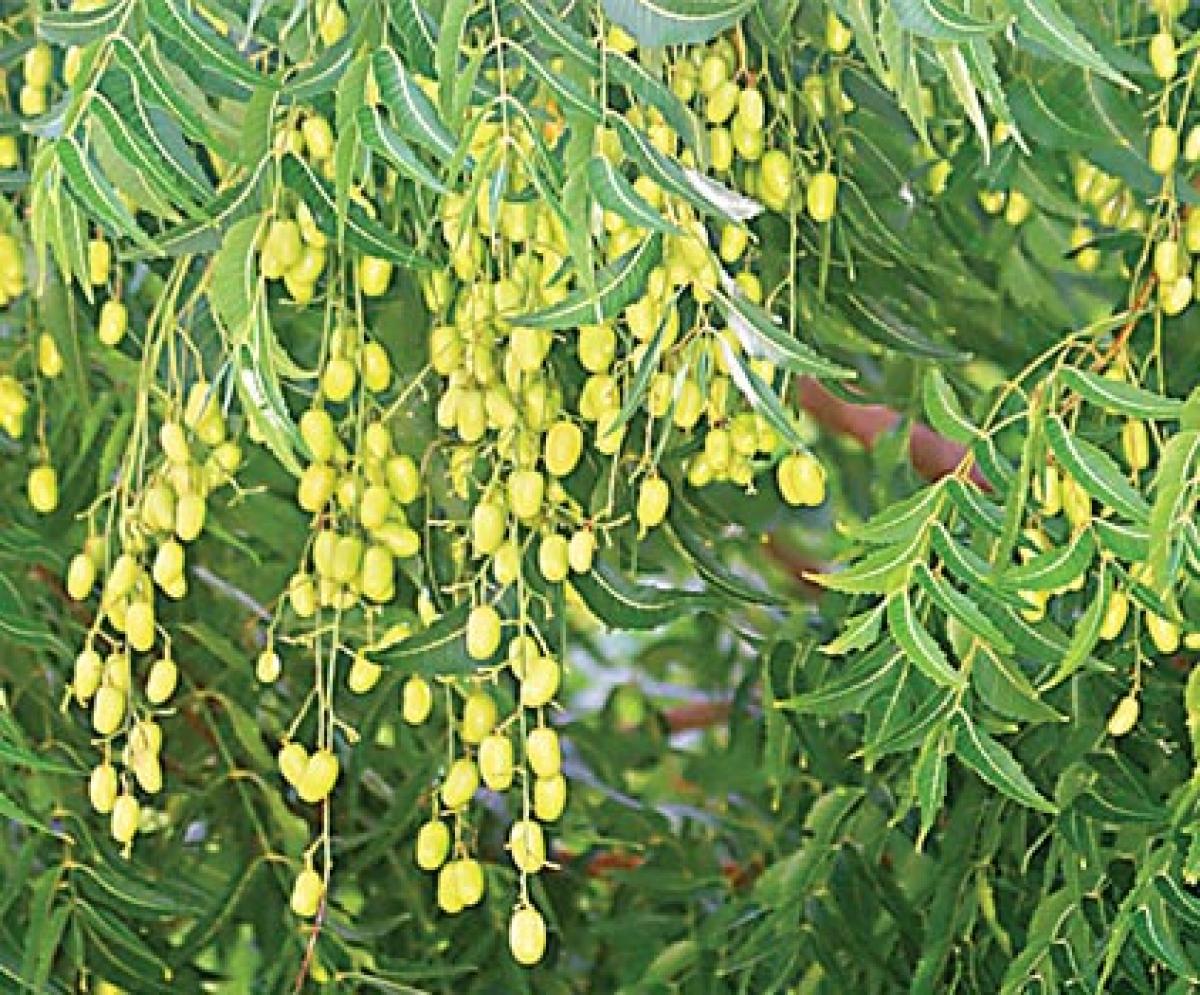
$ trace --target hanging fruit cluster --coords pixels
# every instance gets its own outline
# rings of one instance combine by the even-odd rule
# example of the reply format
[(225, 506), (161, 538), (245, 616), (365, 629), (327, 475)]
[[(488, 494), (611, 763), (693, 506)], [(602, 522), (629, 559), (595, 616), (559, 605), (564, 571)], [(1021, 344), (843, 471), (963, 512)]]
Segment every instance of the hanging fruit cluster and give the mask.
[[(99, 179), (106, 231), (66, 244), (64, 226), (82, 223), (77, 182), (91, 155), (84, 135), (36, 151), (35, 167), (50, 178), (31, 206), (31, 255), (84, 297), (101, 352), (136, 382), (133, 416), (109, 445), (115, 454), (106, 486), (78, 516), (86, 531), (64, 577), (67, 596), (94, 611), (64, 702), (88, 711), (99, 754), (88, 796), (122, 848), (161, 818), (147, 803), (164, 790), (163, 727), (182, 674), (159, 610), (189, 592), (189, 547), (204, 535), (214, 502), (254, 500), (238, 483), (246, 443), (262, 444), (297, 477), (295, 500), (310, 525), (293, 573), (274, 605), (254, 670), (265, 687), (284, 677), (306, 688), (277, 751), (278, 772), (289, 797), (322, 813), (319, 833), (299, 859), (290, 905), (298, 917), (322, 917), (332, 873), (330, 801), (356, 734), (338, 713), (339, 694), (371, 694), (394, 658), (448, 630), (473, 668), (467, 676), (414, 672), (402, 684), (402, 719), (415, 727), (436, 714), (447, 730), (447, 761), (415, 841), (417, 866), (436, 875), (437, 905), (452, 915), (484, 898), (483, 814), (473, 806), (479, 789), (510, 797), (506, 850), (520, 882), (508, 933), (514, 959), (529, 966), (543, 958), (548, 933), (529, 881), (552, 863), (551, 829), (568, 803), (561, 745), (551, 719), (563, 682), (566, 606), (609, 549), (663, 526), (686, 490), (727, 483), (751, 492), (771, 476), (786, 504), (813, 507), (825, 501), (825, 477), (788, 403), (798, 375), (851, 376), (796, 340), (787, 282), (766, 284), (752, 219), (764, 209), (828, 232), (840, 187), (830, 148), (799, 149), (791, 124), (792, 105), (737, 32), (646, 60), (623, 29), (604, 24), (594, 38), (614, 80), (587, 95), (605, 108), (581, 128), (577, 85), (506, 54), (479, 74), (492, 99), (462, 110), (462, 155), (448, 156), (454, 138), (439, 117), (440, 84), (382, 45), (358, 58), (349, 96), (311, 106), (300, 98), (270, 107), (271, 139), (253, 164), (225, 145), (189, 147), (206, 125), (187, 120), (170, 147), (183, 161), (144, 159), (144, 201)], [(142, 77), (143, 55), (106, 40), (62, 53), (62, 91), (111, 124)], [(425, 337), (426, 365), (402, 377), (369, 308), (403, 282), (417, 276), (430, 324), (405, 330), (404, 341)], [(20, 110), (35, 119), (59, 96), (53, 48), (40, 41), (25, 55)], [(52, 416), (38, 396), (37, 458), (27, 481), (31, 506), (45, 516), (59, 509), (58, 478), (41, 425)], [(174, 258), (145, 295), (141, 224), (148, 215), (181, 223), (167, 235)], [(298, 366), (274, 336), (275, 325), (322, 311), (311, 371)], [(27, 250), (16, 222), (0, 240), (0, 291), (7, 301), (25, 291)], [(312, 55), (338, 51), (351, 27), (336, 1), (313, 8)], [(14, 440), (24, 433), (29, 392), (17, 377), (0, 378), (0, 420)], [(61, 338), (40, 330), (34, 340), (39, 375), (48, 382), (64, 372)], [(223, 206), (221, 246), (209, 256), (198, 206), (209, 195)], [(222, 53), (229, 24), (203, 10), (186, 27)], [(433, 442), (408, 435), (410, 407), (426, 404), (433, 412)], [(814, 73), (804, 99), (818, 131), (829, 82)], [(7, 135), (0, 145), (0, 169), (20, 165), (22, 145)], [(827, 29), (830, 52), (845, 52), (850, 35), (835, 17)], [(149, 118), (129, 124), (129, 142), (155, 135)], [(582, 195), (582, 228), (561, 206)], [(485, 28), (464, 35), (464, 52), (487, 40)], [(580, 163), (576, 176), (562, 176), (558, 160)], [(402, 202), (397, 191), (411, 183), (422, 195)], [(343, 150), (360, 139), (372, 155)]]

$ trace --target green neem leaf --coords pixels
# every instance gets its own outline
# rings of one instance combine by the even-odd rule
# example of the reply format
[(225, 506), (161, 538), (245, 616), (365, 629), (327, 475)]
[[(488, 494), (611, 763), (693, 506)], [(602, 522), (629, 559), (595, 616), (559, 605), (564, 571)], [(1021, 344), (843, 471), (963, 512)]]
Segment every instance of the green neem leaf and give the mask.
[(888, 629), (910, 662), (931, 681), (941, 686), (958, 689), (966, 685), (966, 677), (951, 666), (942, 648), (919, 620), (907, 589), (901, 589), (888, 599), (886, 614)]
[(864, 593), (887, 594), (897, 590), (907, 582), (907, 573), (923, 542), (923, 537), (919, 534), (906, 543), (898, 543), (863, 556), (846, 569), (839, 572), (807, 573), (805, 578), (825, 588), (846, 593)]
[(1004, 27), (1004, 21), (984, 21), (965, 12), (960, 7), (951, 5), (943, 0), (895, 0), (891, 5), (900, 25), (917, 36), (937, 41), (960, 42), (995, 34)]
[(939, 522), (932, 528), (931, 547), (948, 571), (970, 588), (982, 591), (1013, 607), (1022, 608), (1025, 604), (1019, 597), (995, 586), (992, 580), (992, 568), (974, 552), (958, 543)]
[(1157, 963), (1163, 964), (1180, 977), (1193, 978), (1197, 975), (1197, 969), (1180, 943), (1175, 927), (1160, 894), (1147, 890), (1144, 894), (1144, 899), (1134, 913), (1132, 923), (1132, 932), (1138, 943)]
[(555, 330), (602, 323), (614, 317), (627, 305), (638, 298), (644, 290), (650, 271), (661, 260), (662, 244), (660, 235), (654, 234), (635, 248), (595, 273), (593, 294), (584, 287), (577, 287), (561, 301), (539, 311), (513, 319), (513, 323), (531, 327)]
[(229, 330), (242, 328), (254, 312), (259, 292), (259, 278), (256, 241), (262, 221), (261, 215), (253, 215), (232, 225), (226, 234), (212, 264), (212, 275), (208, 287), (208, 296), (215, 312)]
[[(870, 767), (889, 754), (907, 752), (917, 748), (932, 728), (944, 725), (944, 721), (953, 711), (958, 694), (954, 689), (938, 688), (931, 691), (926, 681), (906, 665), (902, 681), (898, 683), (893, 697), (888, 703), (887, 713), (879, 727), (864, 743), (863, 760)], [(910, 703), (908, 708), (892, 707), (903, 695)]]
[(1200, 431), (1180, 431), (1169, 439), (1161, 452), (1154, 482), (1155, 498), (1149, 520), (1149, 537), (1148, 560), (1152, 583), (1160, 590), (1164, 590), (1169, 582), (1171, 550), (1177, 537), (1178, 526), (1193, 514), (1196, 500), (1195, 469), (1200, 461)]
[(714, 542), (700, 535), (693, 526), (695, 510), (688, 507), (685, 497), (676, 501), (672, 501), (669, 514), (668, 534), (677, 542), (686, 558), (707, 583), (729, 595), (750, 604), (777, 605), (783, 603), (783, 599), (765, 590), (758, 589), (733, 572), (713, 551)]
[(706, 42), (737, 22), (752, 5), (750, 0), (604, 0), (604, 8), (607, 15), (637, 40), (641, 45), (649, 47)]
[(842, 630), (837, 637), (820, 647), (820, 651), (828, 655), (845, 655), (855, 650), (865, 649), (876, 644), (882, 626), (886, 605), (882, 602), (863, 612), (845, 619)]
[(1010, 751), (981, 728), (965, 713), (959, 712), (956, 724), (955, 752), (959, 759), (978, 774), (983, 780), (1020, 804), (1048, 814), (1056, 814), (1057, 808), (1039, 792)]
[(882, 661), (879, 652), (868, 653), (834, 680), (815, 690), (777, 701), (774, 706), (780, 709), (818, 715), (840, 715), (859, 710), (866, 702), (894, 684), (901, 655), (893, 651)]
[(573, 577), (571, 583), (593, 614), (614, 628), (628, 630), (640, 630), (657, 628), (711, 603), (711, 597), (702, 593), (632, 583), (619, 571), (604, 563), (597, 561), (590, 572)]
[(1072, 535), (1064, 545), (1035, 555), (1025, 563), (1010, 567), (1000, 576), (1000, 584), (1006, 589), (1012, 591), (1057, 591), (1082, 576), (1091, 564), (1095, 555), (1095, 543), (1091, 529), (1084, 529)]
[(440, 617), (432, 625), (373, 657), (377, 663), (403, 672), (431, 677), (436, 676), (473, 673), (480, 665), (467, 654), (465, 639), (466, 626), (471, 607), (468, 602), (462, 602)]
[(1003, 510), (993, 502), (987, 499), (975, 483), (955, 477), (951, 477), (947, 479), (947, 491), (955, 507), (967, 522), (977, 529), (998, 536), (1003, 532), (1005, 519)]
[(259, 293), (252, 313), (241, 328), (232, 330), (236, 343), (231, 355), (235, 384), (245, 416), (252, 421), (262, 439), (284, 468), (297, 477), (302, 473), (295, 453), (303, 451), (299, 433), (284, 400), (277, 370), (279, 354), (282, 350), (272, 330), (264, 294)]
[(514, 45), (531, 72), (538, 77), (555, 97), (562, 109), (568, 116), (576, 115), (593, 122), (599, 122), (603, 116), (603, 110), (598, 101), (584, 91), (575, 83), (566, 76), (555, 71), (543, 56), (522, 46)]
[(1139, 562), (1146, 560), (1149, 556), (1150, 541), (1148, 529), (1117, 522), (1097, 517), (1091, 524), (1101, 548), (1126, 561)]
[(930, 367), (923, 380), (923, 389), (922, 393), (924, 410), (932, 428), (944, 436), (967, 446), (979, 436), (979, 430), (966, 418), (952, 389), (941, 371), (936, 367)]
[(1053, 675), (1040, 686), (1043, 691), (1052, 688), (1068, 678), (1086, 662), (1098, 643), (1101, 629), (1112, 593), (1112, 578), (1102, 559), (1099, 573), (1098, 588), (1086, 610), (1075, 624), (1068, 647)]
[(854, 320), (854, 329), (864, 336), (890, 349), (921, 358), (950, 361), (963, 361), (969, 357), (955, 349), (937, 344), (908, 323), (902, 320), (881, 302), (849, 293), (845, 299), (851, 310), (852, 319), (859, 315), (864, 320)]
[(155, 244), (139, 226), (114, 189), (93, 161), (78, 144), (73, 137), (57, 142), (55, 149), (63, 174), (72, 193), (89, 214), (104, 224), (112, 233), (130, 238), (149, 251), (156, 251)]
[(395, 51), (386, 47), (375, 52), (372, 61), (375, 77), (384, 103), (391, 112), (402, 135), (425, 148), (440, 159), (447, 162), (453, 160), (458, 150), (458, 144), (453, 135), (440, 118), (432, 103), (404, 66)]
[(991, 709), (1001, 715), (1014, 720), (1035, 723), (1064, 721), (1065, 717), (1041, 700), (1038, 692), (1026, 677), (1012, 661), (986, 648), (981, 648), (974, 660), (972, 670), (972, 684), (980, 699)]
[(423, 74), (431, 76), (436, 75), (435, 57), (438, 40), (437, 24), (419, 0), (392, 0), (387, 6), (388, 13), (402, 43), (402, 49), (410, 65)]
[(1012, 651), (1011, 643), (991, 620), (979, 610), (971, 599), (957, 590), (944, 578), (933, 572), (923, 562), (914, 565), (914, 578), (933, 603), (948, 616), (956, 619), (971, 632), (1001, 653), (1009, 655)]
[(945, 478), (931, 485), (923, 488), (904, 500), (890, 504), (878, 512), (867, 521), (850, 529), (855, 541), (874, 544), (887, 544), (906, 540), (911, 538), (939, 519), (942, 511), (942, 501), (950, 478)]
[(164, 35), (172, 39), (192, 54), (206, 66), (218, 69), (227, 76), (252, 88), (264, 86), (278, 89), (278, 82), (258, 72), (229, 41), (216, 32), (207, 22), (192, 16), (184, 0), (162, 0), (148, 7), (148, 14), (153, 25)]
[(419, 268), (430, 268), (433, 264), (392, 232), (373, 219), (357, 204), (350, 203), (345, 213), (339, 216), (333, 193), (325, 182), (314, 174), (308, 164), (290, 154), (281, 161), (283, 181), (301, 196), (312, 212), (320, 230), (333, 239), (339, 238), (339, 222), (344, 222), (345, 239), (348, 244), (370, 255), (389, 260), (400, 265)]
[(27, 811), (9, 796), (0, 791), (0, 819), (13, 821), (47, 835), (55, 836), (59, 835)]
[(369, 149), (384, 158), (401, 173), (439, 193), (447, 193), (447, 187), (424, 163), (413, 148), (393, 129), (384, 121), (375, 107), (361, 107), (355, 117), (361, 132), (363, 144)]
[(334, 90), (354, 57), (353, 35), (349, 33), (333, 46), (321, 52), (314, 62), (305, 66), (287, 81), (282, 90), (281, 96), (294, 103), (307, 103)]
[(64, 656), (68, 653), (66, 645), (50, 628), (49, 619), (29, 610), (16, 583), (5, 573), (0, 573), (0, 637), (14, 644), (32, 649), (53, 650)]
[(646, 133), (634, 127), (623, 115), (610, 114), (605, 117), (605, 124), (617, 131), (623, 149), (632, 162), (645, 174), (666, 191), (682, 198), (705, 215), (714, 215), (728, 221), (745, 222), (760, 212), (762, 206), (693, 171), (686, 171), (671, 158), (662, 154), (653, 144)]
[[(141, 92), (149, 100), (168, 110), (172, 119), (188, 137), (202, 145), (213, 149), (225, 158), (234, 159), (238, 153), (236, 132), (226, 126), (217, 127), (212, 112), (199, 101), (189, 100), (187, 89), (196, 90), (195, 86), (177, 69), (164, 62), (155, 45), (148, 44), (140, 50), (122, 37), (112, 41), (112, 49), (118, 63), (137, 80)], [(180, 85), (186, 80), (187, 88)]]
[(732, 380), (753, 410), (762, 415), (789, 445), (802, 450), (806, 448), (805, 440), (797, 428), (794, 415), (785, 406), (774, 389), (762, 379), (724, 339), (719, 339), (720, 345)]
[(857, 376), (854, 371), (827, 360), (799, 341), (774, 320), (766, 310), (745, 297), (732, 279), (722, 271), (721, 276), (724, 292), (717, 292), (714, 296), (719, 308), (747, 354), (754, 358), (764, 358), (781, 367), (796, 373), (826, 379), (852, 379)]
[(1120, 413), (1136, 418), (1163, 420), (1179, 418), (1183, 410), (1183, 402), (1175, 398), (1168, 397), (1122, 380), (1117, 380), (1072, 367), (1065, 367), (1059, 373), (1064, 384), (1090, 402), (1109, 411)]
[(592, 157), (588, 164), (587, 175), (590, 189), (596, 201), (606, 210), (618, 215), (636, 227), (669, 234), (679, 234), (678, 227), (666, 219), (637, 193), (633, 186), (605, 157), (597, 155)]
[(1059, 417), (1053, 414), (1045, 423), (1046, 435), (1053, 452), (1064, 469), (1094, 498), (1140, 524), (1146, 524), (1151, 510), (1145, 500), (1129, 482), (1109, 455), (1090, 443), (1071, 435)]
[[(637, 62), (625, 54), (610, 50), (606, 53), (603, 70), (611, 84), (626, 87), (642, 101), (657, 109), (689, 148), (702, 158), (705, 134), (696, 118), (661, 80), (652, 75)], [(528, 17), (530, 29), (540, 44), (555, 53), (573, 61), (583, 73), (595, 78), (602, 74), (600, 56), (595, 45), (572, 28), (564, 18), (547, 10), (535, 0), (520, 0), (520, 7)]]
[(1034, 48), (1096, 73), (1129, 89), (1137, 89), (1131, 82), (1110, 66), (1064, 12), (1056, 0), (1016, 0), (1015, 7), (1018, 45), (1031, 44)]
[(670, 308), (667, 308), (641, 358), (617, 416), (609, 428), (605, 438), (611, 437), (622, 429), (640, 408), (646, 397), (652, 377), (658, 371), (664, 344)]
[(948, 778), (947, 752), (945, 742), (944, 727), (939, 726), (928, 733), (918, 754), (912, 773), (912, 790), (917, 800), (920, 813), (920, 830), (918, 842), (927, 836), (944, 805)]
[(834, 4), (840, 15), (851, 27), (854, 33), (855, 41), (875, 76), (882, 81), (888, 77), (876, 35), (876, 15), (870, 0), (834, 0)]
[(970, 67), (963, 55), (961, 46), (948, 43), (937, 43), (935, 47), (937, 57), (944, 70), (955, 96), (975, 130), (983, 151), (984, 162), (990, 161), (990, 133)]
[(41, 13), (36, 22), (38, 36), (52, 43), (63, 46), (83, 46), (97, 39), (110, 35), (128, 14), (129, 0), (124, 0), (91, 10), (50, 9)]

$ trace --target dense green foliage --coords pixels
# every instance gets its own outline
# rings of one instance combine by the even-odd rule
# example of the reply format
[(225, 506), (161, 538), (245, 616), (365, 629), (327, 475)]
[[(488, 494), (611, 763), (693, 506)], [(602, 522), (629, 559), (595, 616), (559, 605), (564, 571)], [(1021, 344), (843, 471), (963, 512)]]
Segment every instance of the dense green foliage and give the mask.
[(1200, 679), (1190, 677), (1200, 642), (1200, 262), (1199, 12), (1184, 2), (1091, 3), (1084, 0), (607, 0), (564, 6), (549, 0), (0, 0), (0, 451), (0, 989), (7, 991), (1177, 992), (1200, 981)]

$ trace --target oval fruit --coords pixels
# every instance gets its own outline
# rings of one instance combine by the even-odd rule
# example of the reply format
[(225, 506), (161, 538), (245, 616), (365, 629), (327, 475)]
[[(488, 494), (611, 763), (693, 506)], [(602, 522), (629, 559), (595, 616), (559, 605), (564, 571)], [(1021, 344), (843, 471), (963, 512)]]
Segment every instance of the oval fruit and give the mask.
[(313, 868), (307, 866), (298, 875), (295, 881), (290, 900), (290, 906), (294, 914), (300, 917), (307, 918), (314, 916), (317, 912), (324, 893), (324, 884), (321, 878)]
[(415, 846), (415, 857), (417, 865), (423, 870), (430, 871), (436, 870), (444, 864), (451, 845), (451, 836), (449, 828), (446, 823), (438, 819), (432, 819), (422, 825), (417, 834)]
[(489, 659), (499, 647), (501, 636), (501, 619), (495, 608), (487, 604), (482, 604), (474, 607), (469, 614), (466, 627), (466, 648), (469, 656), (480, 661)]
[(426, 721), (431, 711), (433, 700), (431, 687), (425, 679), (418, 675), (412, 675), (405, 682), (402, 693), (402, 716), (405, 722), (411, 725), (419, 725)]
[(478, 771), (475, 762), (467, 758), (459, 758), (453, 762), (447, 773), (441, 788), (442, 803), (449, 809), (457, 809), (466, 805), (472, 798), (479, 786)]
[(544, 955), (546, 946), (546, 926), (543, 918), (536, 908), (529, 906), (523, 906), (515, 911), (510, 921), (509, 932), (509, 945), (513, 958), (522, 966), (532, 966), (538, 963)]

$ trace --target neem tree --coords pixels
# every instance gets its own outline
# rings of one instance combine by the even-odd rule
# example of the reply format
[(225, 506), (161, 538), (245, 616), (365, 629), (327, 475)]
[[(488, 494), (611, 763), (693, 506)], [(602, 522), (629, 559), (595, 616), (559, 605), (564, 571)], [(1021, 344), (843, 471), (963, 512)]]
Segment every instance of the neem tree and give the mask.
[(1200, 686), (1188, 677), (1200, 596), (1200, 342), (1190, 253), (1200, 253), (1197, 15), (1184, 0), (1101, 4), (1079, 0), (587, 0), (204, 0), (5, 1), (0, 159), (0, 409), (7, 514), (0, 530), (0, 973), (5, 991), (194, 991), (1185, 992), (1200, 973)]

